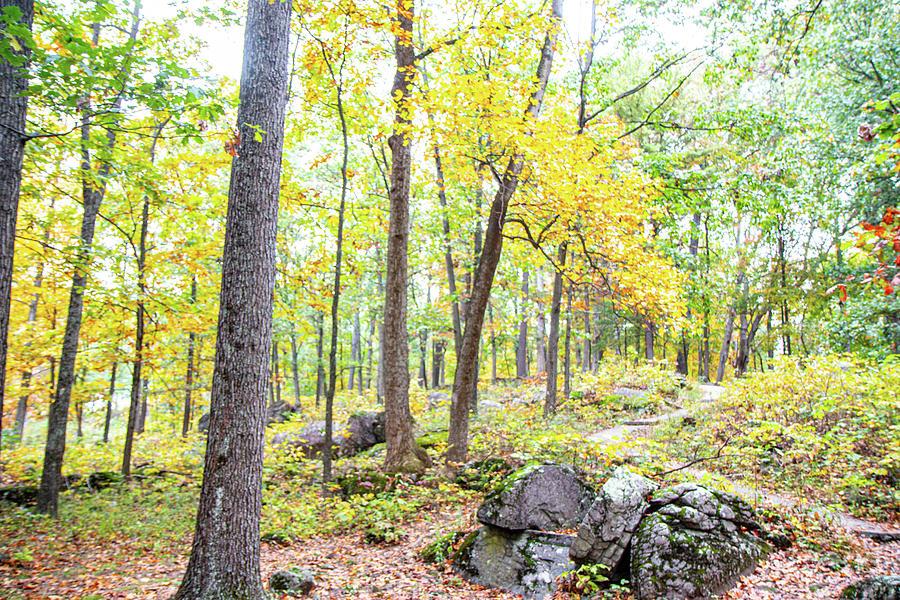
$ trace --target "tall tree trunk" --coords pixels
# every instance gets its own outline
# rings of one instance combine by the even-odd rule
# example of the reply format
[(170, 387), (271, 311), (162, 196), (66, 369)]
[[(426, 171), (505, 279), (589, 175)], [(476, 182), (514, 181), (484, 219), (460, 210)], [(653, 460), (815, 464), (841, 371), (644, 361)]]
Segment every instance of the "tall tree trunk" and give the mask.
[(591, 321), (591, 302), (590, 291), (585, 292), (584, 330), (583, 359), (582, 371), (587, 372), (591, 370), (592, 362), (592, 348), (591, 344), (592, 340)]
[(276, 339), (274, 339), (274, 334), (273, 332), (272, 353), (272, 359), (274, 383), (275, 395), (275, 405), (280, 407), (282, 404), (281, 379), (279, 362), (280, 362), (278, 343)]
[[(185, 576), (173, 600), (261, 600), (267, 597), (260, 576), (260, 523), (265, 415), (265, 388), (272, 328), (278, 206), (288, 74), (287, 66), (291, 3), (249, 0), (237, 123), (241, 136), (240, 153), (233, 158), (222, 266), (222, 284), (207, 447), (193, 546)], [(253, 138), (258, 131), (263, 131), (261, 142)]]
[(567, 312), (565, 336), (564, 349), (564, 398), (569, 399), (571, 391), (571, 333), (572, 311), (572, 286), (571, 283), (567, 286)]
[[(122, 473), (126, 478), (131, 476), (131, 457), (135, 432), (143, 432), (145, 417), (146, 406), (141, 407), (141, 387), (145, 348), (144, 343), (145, 325), (146, 261), (147, 236), (148, 232), (150, 195), (145, 192), (142, 205), (142, 212), (139, 242), (137, 250), (137, 268), (138, 274), (137, 291), (135, 347), (135, 358), (132, 364), (132, 381), (128, 421), (126, 431), (126, 436), (123, 453)], [(151, 164), (155, 162), (156, 145), (166, 123), (164, 122), (156, 127), (155, 134), (150, 151)], [(146, 403), (145, 396), (142, 401)]]
[[(84, 295), (88, 277), (87, 270), (90, 261), (97, 216), (105, 193), (112, 166), (109, 161), (103, 161), (94, 175), (90, 150), (90, 99), (84, 99), (82, 103), (81, 144), (82, 195), (83, 213), (79, 243), (70, 293), (66, 324), (60, 357), (55, 396), (48, 413), (48, 429), (42, 473), (36, 508), (37, 512), (57, 517), (58, 496), (62, 481), (62, 465), (65, 451), (67, 425), (83, 311)], [(141, 2), (137, 0), (134, 7), (129, 44), (133, 45), (138, 31)], [(111, 152), (115, 146), (117, 133), (117, 123), (113, 123), (106, 131), (106, 150)], [(100, 24), (94, 23), (92, 41), (95, 47), (99, 45)], [(112, 113), (118, 113), (122, 102), (120, 94), (113, 104)], [(127, 63), (122, 69), (122, 79), (127, 79), (129, 70)]]
[[(22, 392), (18, 400), (14, 424), (15, 444), (21, 443), (27, 414), (27, 406), (30, 394), (30, 386), (32, 378), (32, 369), (31, 364), (21, 372), (21, 378)], [(34, 293), (29, 305), (28, 319), (29, 331), (29, 339), (33, 334), (33, 328), (37, 318), (37, 310), (41, 295), (39, 291)], [(34, 287), (39, 290), (43, 282), (43, 275), (44, 263), (42, 259), (37, 265), (37, 269), (34, 281)], [(46, 251), (49, 242), (50, 230), (49, 223), (44, 232), (44, 240), (41, 245)], [(30, 338), (25, 347), (31, 348), (32, 343)], [(54, 204), (51, 200), (51, 210)]]
[(102, 440), (104, 444), (108, 444), (113, 407), (113, 403), (116, 385), (116, 378), (118, 362), (114, 361), (112, 364), (110, 378), (106, 409), (105, 414), (103, 434)]
[(490, 333), (491, 353), (492, 361), (492, 375), (491, 379), (492, 383), (496, 384), (498, 379), (497, 370), (497, 342), (494, 324), (492, 303), (491, 305), (489, 301), (488, 309), (489, 313), (489, 322), (491, 330)]
[(442, 364), (444, 360), (445, 346), (445, 342), (442, 341), (435, 337), (432, 344), (432, 365), (431, 374), (432, 388), (435, 389), (441, 385), (441, 374)]
[[(185, 377), (185, 387), (183, 408), (182, 431), (182, 437), (186, 437), (191, 428), (192, 402), (192, 394), (194, 383), (194, 357), (196, 341), (196, 335), (192, 330), (188, 337), (187, 362)], [(196, 275), (192, 276), (190, 303), (192, 305), (196, 304), (197, 282)]]
[(301, 398), (299, 376), (297, 338), (293, 323), (292, 322), (290, 339), (291, 343), (291, 355), (292, 377), (294, 397), (294, 402), (295, 410), (300, 410), (301, 406)]
[(518, 379), (528, 378), (528, 363), (527, 359), (528, 347), (528, 324), (526, 307), (529, 292), (528, 287), (529, 278), (527, 269), (523, 269), (522, 276), (522, 296), (520, 302), (520, 320), (516, 351), (516, 366), (517, 370), (516, 375)]
[(645, 320), (644, 329), (644, 337), (645, 359), (648, 361), (653, 361), (655, 356), (654, 349), (655, 351), (654, 342), (655, 324), (649, 318)]
[(783, 350), (784, 355), (790, 356), (792, 354), (790, 316), (787, 294), (786, 260), (785, 251), (785, 242), (782, 224), (779, 222), (778, 226), (777, 243), (782, 300), (780, 309), (781, 315)]
[(536, 309), (535, 342), (535, 374), (538, 376), (546, 372), (547, 367), (546, 362), (547, 352), (544, 344), (546, 325), (543, 303), (539, 300), (542, 286), (541, 271), (539, 268), (536, 273), (535, 290), (534, 294)]
[(325, 425), (323, 455), (323, 494), (327, 496), (331, 493), (327, 485), (331, 481), (332, 473), (333, 407), (338, 374), (337, 359), (339, 312), (339, 304), (341, 293), (341, 281), (343, 254), (343, 235), (347, 193), (349, 186), (348, 164), (349, 154), (348, 128), (342, 99), (343, 87), (343, 72), (335, 69), (323, 46), (322, 54), (335, 86), (335, 94), (338, 117), (340, 121), (342, 138), (341, 195), (338, 216), (338, 225), (336, 237), (335, 270), (331, 309), (331, 329), (330, 334), (328, 384), (325, 393)]
[[(452, 393), (447, 458), (448, 464), (465, 462), (468, 450), (468, 417), (473, 390), (477, 377), (477, 360), (482, 328), (487, 304), (502, 249), (502, 233), (509, 202), (515, 192), (524, 163), (523, 155), (516, 153), (511, 156), (503, 173), (499, 179), (499, 186), (491, 204), (484, 239), (484, 244), (469, 303), (464, 333), (458, 358)], [(525, 119), (535, 119), (539, 114), (553, 60), (558, 28), (562, 18), (562, 0), (553, 0), (551, 16), (547, 34), (543, 44), (536, 78), (537, 84), (525, 112)]]
[(409, 102), (417, 70), (412, 42), (414, 10), (414, 0), (397, 0), (394, 18), (396, 70), (391, 95), (395, 109), (393, 131), (388, 142), (392, 157), (390, 184), (390, 211), (386, 269), (384, 336), (384, 381), (386, 416), (386, 454), (383, 467), (386, 472), (422, 472), (431, 463), (427, 455), (415, 442), (412, 431), (412, 419), (409, 404), (409, 370), (407, 330), (407, 310), (409, 203), (411, 168), (411, 119)]
[[(2, 416), (4, 411), (6, 367), (16, 225), (22, 176), (23, 159), (27, 136), (25, 132), (26, 124), (28, 78), (31, 42), (8, 33), (3, 29), (13, 43), (7, 46), (11, 54), (10, 58), (0, 58), (0, 444), (2, 444)], [(32, 28), (34, 9), (34, 0), (3, 0), (2, 7), (9, 17), (16, 20), (16, 24), (30, 32)]]
[(562, 290), (562, 270), (565, 265), (567, 248), (567, 243), (563, 242), (559, 245), (557, 260), (558, 267), (555, 273), (552, 293), (550, 329), (548, 344), (546, 394), (544, 405), (544, 414), (545, 418), (556, 413), (557, 403), (557, 387), (559, 355), (559, 336)]
[[(362, 379), (361, 368), (361, 333), (359, 315), (359, 309), (354, 314), (354, 319), (353, 328), (351, 334), (351, 363), (349, 367), (349, 390), (354, 390), (356, 382), (357, 374), (359, 371), (359, 378)], [(361, 394), (362, 388), (361, 382), (357, 389)]]
[[(378, 405), (384, 405), (384, 304), (381, 307), (381, 318), (378, 328), (378, 359), (376, 379), (376, 395)], [(381, 269), (379, 269), (376, 276), (376, 286), (378, 297), (385, 298), (385, 291), (383, 277)], [(376, 263), (380, 265), (381, 261), (380, 251), (376, 247)]]
[(324, 394), (325, 376), (324, 366), (323, 362), (324, 358), (324, 352), (323, 348), (324, 342), (324, 314), (320, 312), (316, 312), (317, 322), (317, 349), (316, 372), (316, 400), (315, 402), (316, 408), (320, 408), (321, 399)]

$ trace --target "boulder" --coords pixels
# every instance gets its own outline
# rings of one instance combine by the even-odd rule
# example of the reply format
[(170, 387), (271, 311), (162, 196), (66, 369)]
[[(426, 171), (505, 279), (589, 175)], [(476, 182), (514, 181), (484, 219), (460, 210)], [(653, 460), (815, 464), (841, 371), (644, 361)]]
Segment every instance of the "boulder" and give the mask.
[(451, 396), (445, 393), (438, 391), (431, 391), (426, 398), (428, 409), (434, 409), (440, 407), (449, 406), (451, 402)]
[(340, 455), (346, 457), (353, 456), (378, 444), (386, 442), (385, 433), (385, 411), (379, 412), (361, 412), (350, 416), (345, 429), (342, 433), (340, 438)]
[(576, 567), (569, 559), (569, 548), (575, 536), (537, 531), (526, 531), (514, 532), (489, 526), (485, 526), (467, 536), (452, 557), (452, 563), (455, 569), (473, 583), (503, 589), (530, 599), (548, 597), (555, 592), (557, 577)]
[(654, 482), (623, 467), (618, 467), (603, 486), (580, 526), (577, 537), (570, 550), (570, 557), (578, 564), (597, 564), (604, 565), (609, 573), (614, 573), (623, 559), (644, 512), (649, 508), (648, 496), (659, 487)]
[(625, 398), (643, 398), (647, 396), (647, 390), (624, 387), (615, 387), (611, 393), (611, 395), (615, 396), (619, 396)]
[(483, 413), (492, 412), (504, 409), (504, 405), (495, 401), (489, 400), (485, 400), (478, 402), (478, 407), (479, 413)]
[(33, 485), (12, 485), (8, 486), (0, 486), (0, 501), (4, 501), (20, 505), (31, 505), (36, 503), (38, 494), (38, 487)]
[(297, 568), (290, 568), (273, 572), (269, 577), (269, 587), (270, 591), (291, 596), (299, 596), (308, 594), (315, 586), (314, 575), (309, 571)]
[(752, 508), (737, 496), (695, 484), (681, 484), (655, 493), (650, 497), (650, 514), (643, 518), (632, 540), (631, 559), (631, 580), (638, 600), (662, 598), (670, 599), (709, 598), (730, 589), (742, 575), (752, 572), (770, 547), (749, 531), (760, 529)]
[[(313, 458), (322, 454), (325, 444), (325, 421), (320, 421), (307, 426), (297, 434), (279, 433), (272, 437), (272, 445), (277, 446), (287, 444), (298, 450), (305, 458)], [(339, 435), (333, 435), (332, 440), (332, 452), (334, 456), (339, 449)]]
[(844, 589), (840, 597), (841, 600), (900, 600), (900, 576), (874, 576), (859, 581), (849, 585)]
[(497, 490), (489, 495), (478, 509), (477, 516), (480, 523), (509, 530), (520, 531), (529, 529), (550, 531), (577, 527), (594, 501), (595, 492), (568, 467), (552, 464), (527, 466), (517, 471), (501, 483)]
[(198, 420), (197, 426), (200, 433), (208, 433), (209, 426), (210, 414), (207, 412), (202, 415)]

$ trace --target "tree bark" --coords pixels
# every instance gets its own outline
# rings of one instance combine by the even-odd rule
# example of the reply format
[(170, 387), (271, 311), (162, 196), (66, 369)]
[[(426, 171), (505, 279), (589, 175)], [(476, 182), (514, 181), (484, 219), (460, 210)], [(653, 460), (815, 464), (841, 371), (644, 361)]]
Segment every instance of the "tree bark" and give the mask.
[(528, 287), (529, 278), (527, 269), (523, 269), (522, 278), (522, 296), (520, 302), (520, 320), (516, 351), (516, 375), (518, 379), (523, 379), (528, 377), (528, 363), (527, 359), (528, 351), (528, 324), (526, 306), (529, 292)]
[(407, 315), (409, 201), (411, 169), (411, 119), (409, 102), (417, 70), (412, 40), (414, 11), (414, 0), (397, 0), (394, 19), (396, 71), (391, 92), (395, 110), (393, 130), (388, 142), (392, 157), (390, 184), (390, 210), (386, 270), (383, 362), (386, 420), (386, 454), (383, 467), (386, 472), (422, 472), (431, 463), (426, 454), (415, 442), (412, 431), (412, 419), (409, 404), (409, 371)]
[(582, 371), (587, 372), (591, 370), (592, 362), (592, 351), (591, 310), (591, 303), (590, 292), (586, 290), (585, 295), (584, 328), (584, 335), (583, 360)]
[(567, 286), (567, 313), (564, 348), (564, 398), (569, 399), (571, 391), (571, 332), (572, 310), (572, 285)]
[[(183, 408), (182, 431), (182, 437), (186, 437), (191, 428), (192, 402), (192, 394), (194, 382), (194, 358), (196, 339), (196, 335), (192, 330), (188, 337), (187, 364), (185, 376), (185, 387)], [(197, 282), (196, 275), (192, 276), (190, 303), (192, 305), (196, 304)]]
[(325, 374), (323, 362), (324, 356), (324, 314), (320, 312), (316, 312), (317, 322), (317, 349), (316, 372), (316, 398), (315, 402), (316, 408), (320, 408), (321, 399), (324, 393), (324, 386)]
[[(92, 159), (90, 151), (90, 101), (85, 99), (83, 103), (81, 129), (81, 158), (83, 214), (79, 241), (69, 300), (66, 324), (59, 362), (58, 379), (55, 388), (55, 397), (48, 411), (48, 429), (42, 473), (36, 508), (37, 512), (56, 517), (58, 510), (58, 496), (62, 481), (62, 467), (66, 443), (68, 414), (75, 375), (75, 365), (83, 313), (84, 293), (88, 278), (87, 270), (92, 255), (91, 251), (99, 209), (104, 197), (112, 166), (109, 161), (102, 161), (95, 176), (92, 172)], [(138, 31), (141, 1), (137, 0), (134, 7), (129, 44), (133, 45)], [(106, 132), (106, 150), (111, 151), (116, 146), (117, 128), (114, 123)], [(94, 23), (92, 43), (99, 45), (100, 23)], [(112, 112), (117, 113), (121, 109), (122, 99), (120, 94), (113, 103)], [(129, 69), (127, 63), (122, 68), (122, 77), (127, 79)]]
[(565, 265), (567, 248), (567, 242), (561, 242), (558, 251), (557, 262), (558, 266), (554, 276), (551, 306), (550, 331), (548, 342), (547, 373), (546, 393), (544, 407), (544, 414), (545, 418), (556, 413), (557, 403), (557, 387), (559, 355), (559, 336), (562, 290), (562, 269)]
[[(25, 132), (26, 124), (28, 77), (31, 41), (11, 36), (18, 45), (10, 44), (10, 52), (18, 64), (14, 64), (9, 60), (0, 58), (0, 444), (2, 444), (2, 419), (5, 395), (5, 378), (8, 344), (8, 336), (16, 226), (22, 175), (24, 153), (27, 136)], [(2, 9), (18, 10), (18, 25), (31, 32), (34, 13), (34, 0), (3, 0)]]
[[(492, 201), (488, 218), (481, 257), (472, 290), (462, 343), (458, 357), (452, 392), (448, 450), (446, 456), (448, 464), (461, 464), (465, 462), (468, 450), (468, 414), (474, 386), (477, 376), (477, 359), (485, 312), (498, 263), (501, 255), (503, 227), (509, 202), (515, 192), (524, 164), (522, 154), (513, 153), (499, 181), (499, 187)], [(536, 75), (537, 86), (530, 99), (524, 115), (526, 119), (534, 119), (538, 116), (552, 65), (558, 28), (562, 18), (562, 0), (553, 0), (550, 21), (541, 52), (541, 56)]]
[(287, 64), (292, 2), (249, 0), (237, 124), (241, 138), (239, 153), (233, 158), (225, 237), (215, 366), (213, 375), (208, 439), (194, 541), (185, 576), (173, 600), (263, 600), (266, 596), (260, 574), (260, 523), (265, 413), (265, 388), (271, 338), (276, 256), (276, 234), (288, 75)]
[(539, 376), (547, 371), (546, 361), (547, 352), (544, 344), (546, 324), (543, 305), (540, 298), (542, 284), (541, 271), (539, 268), (536, 275), (534, 298), (535, 296), (536, 314), (535, 337), (535, 375)]
[(294, 396), (294, 405), (296, 410), (300, 410), (301, 404), (301, 399), (298, 366), (298, 359), (297, 338), (293, 323), (291, 325), (291, 334), (290, 338), (291, 344), (291, 354), (292, 376)]
[[(349, 390), (354, 390), (356, 383), (357, 373), (359, 372), (359, 379), (362, 380), (361, 367), (361, 334), (359, 316), (359, 311), (357, 310), (354, 315), (354, 321), (351, 336), (351, 363), (349, 367)], [(361, 394), (362, 388), (361, 381), (358, 390)]]
[(113, 407), (113, 403), (116, 385), (116, 378), (118, 362), (114, 361), (112, 364), (110, 377), (109, 390), (107, 400), (106, 410), (104, 422), (104, 427), (102, 440), (104, 444), (109, 443), (109, 436)]

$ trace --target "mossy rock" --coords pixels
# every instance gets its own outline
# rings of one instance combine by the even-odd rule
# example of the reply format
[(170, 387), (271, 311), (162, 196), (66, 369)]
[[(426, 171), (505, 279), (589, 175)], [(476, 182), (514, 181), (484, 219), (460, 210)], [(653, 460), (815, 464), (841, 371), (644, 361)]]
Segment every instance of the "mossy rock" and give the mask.
[(513, 465), (501, 458), (489, 458), (479, 461), (470, 462), (463, 466), (456, 478), (456, 482), (465, 489), (485, 492), (490, 491), (501, 481), (513, 471)]
[(875, 576), (854, 583), (847, 586), (843, 591), (840, 597), (841, 600), (900, 600), (900, 576)]
[(388, 476), (374, 469), (357, 470), (350, 471), (338, 477), (336, 481), (341, 490), (342, 496), (347, 497), (363, 494), (379, 494), (392, 491), (396, 488), (397, 478)]
[(463, 531), (455, 531), (440, 536), (422, 548), (418, 553), (420, 558), (427, 563), (437, 564), (442, 563), (450, 557), (454, 551), (453, 547), (467, 534)]
[(425, 434), (416, 439), (416, 443), (421, 447), (425, 449), (432, 449), (439, 445), (446, 445), (448, 442), (449, 431), (433, 431)]
[(38, 486), (32, 485), (13, 485), (0, 487), (0, 501), (4, 501), (20, 505), (32, 505), (36, 503), (38, 494)]

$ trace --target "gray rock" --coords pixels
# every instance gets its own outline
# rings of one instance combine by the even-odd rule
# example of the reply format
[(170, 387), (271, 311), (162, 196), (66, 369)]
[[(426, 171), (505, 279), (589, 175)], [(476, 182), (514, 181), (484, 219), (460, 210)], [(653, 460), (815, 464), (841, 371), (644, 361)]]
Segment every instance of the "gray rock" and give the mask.
[(644, 512), (649, 508), (648, 495), (659, 487), (654, 482), (623, 467), (618, 467), (601, 489), (596, 499), (579, 527), (577, 538), (571, 547), (570, 556), (575, 562), (605, 565), (610, 573), (615, 572), (624, 557)]
[(844, 589), (840, 597), (841, 600), (900, 600), (900, 576), (874, 576), (859, 581), (849, 585)]
[(695, 598), (708, 598), (729, 590), (743, 574), (750, 573), (771, 548), (747, 530), (760, 529), (751, 507), (734, 495), (693, 484), (683, 484), (657, 492), (651, 497), (649, 510), (654, 511), (642, 520), (632, 540), (631, 561), (631, 578), (638, 600), (662, 598), (672, 599)]
[(503, 405), (497, 402), (489, 400), (484, 400), (480, 402), (479, 401), (478, 406), (479, 412), (489, 412), (501, 410), (505, 407)]
[(11, 485), (9, 486), (0, 486), (0, 501), (5, 501), (13, 504), (24, 505), (30, 505), (36, 503), (38, 494), (38, 487), (33, 485)]
[(433, 391), (427, 395), (426, 399), (428, 407), (432, 409), (442, 406), (449, 406), (451, 399), (450, 395), (443, 392)]
[(478, 509), (477, 517), (481, 523), (514, 531), (529, 530), (557, 530), (577, 527), (584, 517), (595, 498), (595, 492), (568, 467), (551, 464), (527, 466), (517, 471), (501, 483), (497, 490), (489, 495)]
[(197, 428), (200, 433), (207, 433), (209, 426), (210, 414), (207, 412), (202, 415), (198, 420)]
[(574, 569), (575, 565), (569, 559), (569, 547), (575, 536), (536, 531), (513, 532), (486, 526), (466, 537), (452, 558), (453, 567), (470, 581), (482, 585), (503, 589), (530, 599), (548, 597), (556, 591), (556, 579), (563, 573)]
[[(322, 454), (325, 444), (325, 421), (319, 421), (308, 426), (296, 434), (279, 433), (272, 437), (272, 445), (277, 446), (287, 444), (297, 449), (305, 458), (313, 458)], [(339, 444), (341, 437), (339, 433), (334, 433), (332, 437), (332, 452), (334, 456), (339, 450), (340, 446)]]
[(378, 444), (386, 442), (385, 433), (385, 411), (379, 412), (363, 412), (351, 415), (348, 420), (347, 425), (340, 439), (340, 455), (346, 457), (353, 456)]
[(612, 391), (611, 395), (616, 396), (620, 396), (626, 398), (643, 398), (647, 396), (647, 390), (624, 387), (617, 387)]
[(314, 575), (309, 571), (293, 567), (287, 569), (274, 572), (269, 576), (269, 585), (270, 591), (293, 596), (307, 595), (315, 586)]

